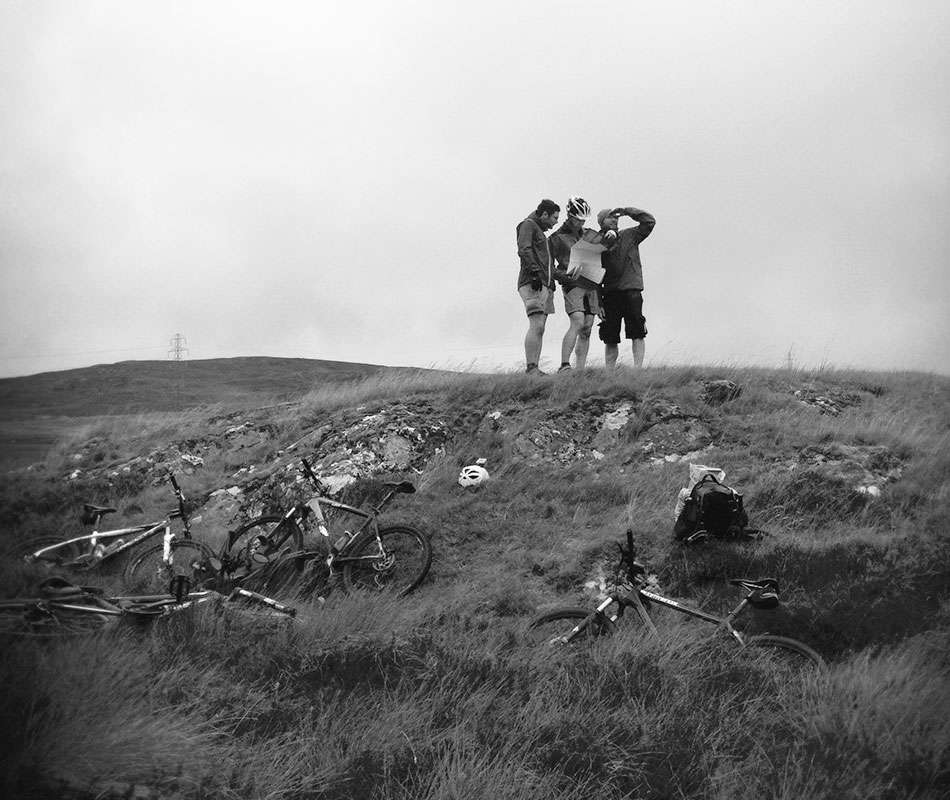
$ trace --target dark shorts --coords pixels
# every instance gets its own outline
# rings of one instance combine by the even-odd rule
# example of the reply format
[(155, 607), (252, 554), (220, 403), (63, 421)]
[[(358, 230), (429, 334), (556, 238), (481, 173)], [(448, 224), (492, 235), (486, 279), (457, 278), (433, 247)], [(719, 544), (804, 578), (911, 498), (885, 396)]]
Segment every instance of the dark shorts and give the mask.
[(604, 291), (602, 302), (605, 318), (599, 325), (599, 339), (606, 344), (618, 344), (620, 340), (620, 327), (623, 320), (625, 331), (625, 339), (644, 339), (647, 333), (645, 318), (642, 313), (642, 293), (636, 290)]

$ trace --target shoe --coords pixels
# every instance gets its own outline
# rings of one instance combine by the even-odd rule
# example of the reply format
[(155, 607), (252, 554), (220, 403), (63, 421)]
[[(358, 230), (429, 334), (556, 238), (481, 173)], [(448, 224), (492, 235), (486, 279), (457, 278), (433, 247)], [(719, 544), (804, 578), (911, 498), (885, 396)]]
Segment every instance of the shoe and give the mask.
[(573, 369), (570, 364), (566, 363), (561, 365), (557, 372), (560, 373), (569, 372)]
[(548, 374), (541, 370), (540, 370), (536, 364), (529, 364), (526, 369), (526, 374), (543, 376)]

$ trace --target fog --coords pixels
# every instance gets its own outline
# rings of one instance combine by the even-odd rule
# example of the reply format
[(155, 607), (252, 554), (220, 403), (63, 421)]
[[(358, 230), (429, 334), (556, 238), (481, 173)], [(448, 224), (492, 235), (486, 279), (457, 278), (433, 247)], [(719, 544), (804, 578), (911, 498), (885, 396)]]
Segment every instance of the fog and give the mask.
[[(944, 214), (950, 200), (950, 6), (945, 3), (812, 2), (774, 3), (386, 3), (247, 3), (11, 2), (0, 6), (0, 262), (3, 278), (0, 375), (15, 375), (129, 359), (165, 358), (173, 335), (185, 335), (191, 359), (262, 354), (400, 365), (522, 370), (526, 318), (516, 290), (515, 226), (546, 196), (560, 203), (579, 193), (596, 208), (634, 204), (656, 215), (657, 229), (642, 245), (648, 364), (713, 363), (950, 371), (949, 236)], [(542, 366), (556, 366), (567, 319), (560, 297), (545, 336)], [(603, 363), (602, 346), (594, 341), (591, 361)]]

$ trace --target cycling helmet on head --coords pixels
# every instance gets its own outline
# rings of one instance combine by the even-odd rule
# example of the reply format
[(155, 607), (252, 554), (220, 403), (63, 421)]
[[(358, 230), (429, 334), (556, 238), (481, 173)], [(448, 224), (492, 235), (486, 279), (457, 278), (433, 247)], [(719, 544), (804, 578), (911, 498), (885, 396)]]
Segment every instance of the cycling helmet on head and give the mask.
[(583, 198), (576, 196), (571, 196), (566, 205), (566, 212), (571, 216), (580, 219), (585, 220), (590, 216), (591, 210), (589, 204)]
[(477, 486), (489, 479), (489, 474), (485, 468), (479, 465), (471, 465), (462, 468), (458, 480), (459, 485), (465, 487), (472, 487)]

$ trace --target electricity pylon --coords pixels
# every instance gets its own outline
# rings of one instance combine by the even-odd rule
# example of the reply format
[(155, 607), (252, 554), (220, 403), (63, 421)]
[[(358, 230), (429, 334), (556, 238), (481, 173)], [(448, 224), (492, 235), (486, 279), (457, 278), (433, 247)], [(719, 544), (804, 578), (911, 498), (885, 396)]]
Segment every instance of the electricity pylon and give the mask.
[(184, 336), (177, 332), (174, 337), (170, 340), (170, 347), (168, 351), (168, 357), (173, 360), (179, 361), (183, 360), (183, 356), (188, 353), (187, 342)]

